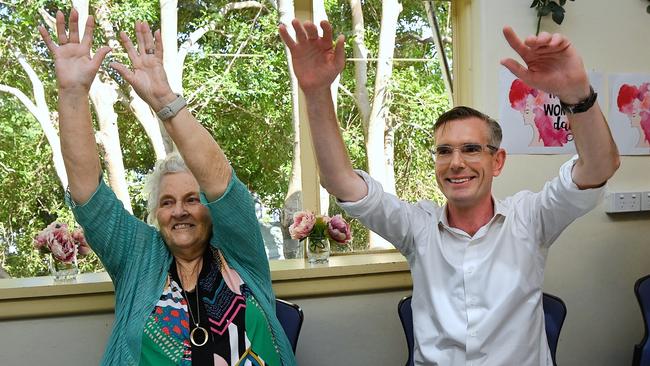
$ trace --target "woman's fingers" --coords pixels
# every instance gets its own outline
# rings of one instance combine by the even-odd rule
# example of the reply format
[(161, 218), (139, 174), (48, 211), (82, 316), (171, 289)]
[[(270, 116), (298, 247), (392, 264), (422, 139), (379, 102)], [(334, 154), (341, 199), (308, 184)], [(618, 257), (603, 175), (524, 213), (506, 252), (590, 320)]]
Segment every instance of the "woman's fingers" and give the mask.
[(131, 40), (126, 33), (122, 31), (121, 33), (120, 31), (120, 39), (122, 44), (126, 51), (129, 58), (132, 63), (137, 59), (138, 55), (138, 53), (133, 44)]
[(38, 25), (38, 30), (42, 38), (51, 54), (54, 54), (56, 47), (57, 47), (52, 40), (50, 36), (48, 31), (46, 30), (44, 26)]
[(116, 62), (112, 62), (108, 65), (120, 74), (121, 77), (130, 84), (133, 85), (133, 83), (135, 75), (131, 70), (124, 65), (120, 63)]
[(163, 46), (162, 42), (160, 29), (159, 29), (155, 31), (154, 35), (154, 39), (155, 49), (158, 56), (162, 58), (163, 52)]
[(65, 21), (65, 17), (63, 13), (59, 10), (56, 14), (56, 29), (58, 41), (58, 44), (62, 46), (68, 43), (68, 37), (66, 33)]
[(147, 22), (145, 21), (142, 26), (142, 37), (143, 35), (145, 53), (148, 54), (155, 54), (154, 39), (151, 30)]
[(68, 39), (69, 43), (79, 43), (79, 30), (78, 23), (79, 15), (76, 9), (73, 8), (70, 13), (69, 17), (68, 34)]
[(92, 16), (88, 16), (85, 26), (84, 34), (81, 43), (83, 45), (90, 49), (91, 45), (92, 45), (94, 28), (94, 17)]

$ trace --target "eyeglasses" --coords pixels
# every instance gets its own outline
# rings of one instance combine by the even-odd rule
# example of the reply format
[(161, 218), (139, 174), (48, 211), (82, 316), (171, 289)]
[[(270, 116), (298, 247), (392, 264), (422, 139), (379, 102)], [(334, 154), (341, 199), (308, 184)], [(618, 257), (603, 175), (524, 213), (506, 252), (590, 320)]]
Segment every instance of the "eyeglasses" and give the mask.
[(454, 151), (458, 150), (465, 161), (474, 162), (480, 160), (482, 151), (487, 150), (492, 153), (498, 151), (497, 147), (488, 144), (484, 145), (472, 143), (467, 143), (456, 147), (449, 145), (437, 145), (432, 151), (433, 158), (438, 163), (446, 163), (450, 162)]

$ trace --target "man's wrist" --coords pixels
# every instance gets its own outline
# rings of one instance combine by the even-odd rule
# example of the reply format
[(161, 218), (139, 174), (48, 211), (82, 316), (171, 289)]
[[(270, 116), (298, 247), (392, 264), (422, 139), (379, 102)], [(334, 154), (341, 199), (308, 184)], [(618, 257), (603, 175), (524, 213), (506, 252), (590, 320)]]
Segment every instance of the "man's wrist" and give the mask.
[[(597, 98), (597, 93), (595, 93), (592, 86), (590, 84), (589, 88), (589, 92), (586, 97), (584, 97), (576, 102), (572, 103), (560, 98), (560, 104), (562, 111), (566, 114), (573, 114), (586, 112), (587, 110), (591, 109), (596, 102)], [(575, 99), (569, 99), (572, 101)]]

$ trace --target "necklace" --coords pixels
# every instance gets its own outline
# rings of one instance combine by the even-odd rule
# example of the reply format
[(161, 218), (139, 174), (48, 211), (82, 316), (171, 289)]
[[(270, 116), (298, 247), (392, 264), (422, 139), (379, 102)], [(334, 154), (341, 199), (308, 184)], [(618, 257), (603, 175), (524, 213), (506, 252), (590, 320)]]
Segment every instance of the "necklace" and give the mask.
[[(193, 345), (198, 347), (202, 346), (206, 344), (208, 340), (208, 333), (206, 329), (200, 326), (200, 311), (199, 296), (199, 292), (198, 279), (195, 288), (196, 293), (197, 315), (197, 321), (194, 319), (191, 308), (191, 305), (189, 301), (189, 298), (186, 294), (184, 289), (182, 287), (183, 294), (187, 301), (188, 308), (191, 318), (192, 322), (195, 324), (195, 328), (191, 331), (190, 336), (190, 340)], [(202, 342), (200, 343), (195, 340), (195, 332), (198, 331), (203, 334)]]

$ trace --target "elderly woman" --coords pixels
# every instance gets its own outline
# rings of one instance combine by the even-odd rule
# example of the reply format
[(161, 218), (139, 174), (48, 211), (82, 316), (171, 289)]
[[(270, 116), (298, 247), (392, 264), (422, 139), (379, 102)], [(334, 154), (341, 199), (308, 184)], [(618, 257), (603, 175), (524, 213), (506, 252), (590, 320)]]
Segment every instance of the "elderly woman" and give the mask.
[(219, 146), (185, 107), (184, 99), (172, 92), (163, 69), (160, 33), (152, 35), (147, 23), (136, 23), (137, 48), (123, 32), (120, 36), (132, 64), (132, 70), (116, 63), (110, 64), (158, 114), (182, 155), (173, 154), (158, 164), (148, 182), (150, 218), (154, 219), (155, 227), (142, 222), (127, 212), (111, 190), (102, 180), (88, 102), (89, 89), (103, 59), (110, 49), (103, 46), (90, 58), (94, 22), (89, 16), (81, 41), (78, 30), (78, 13), (73, 9), (69, 21), (69, 35), (65, 31), (64, 15), (59, 11), (56, 16), (58, 46), (42, 26), (38, 29), (54, 58), (59, 95), (58, 106), (62, 152), (70, 184), (67, 199), (93, 247), (113, 280), (116, 296), (115, 319), (102, 364), (131, 365), (296, 365), (291, 347), (275, 315), (269, 268), (254, 211), (253, 201), (247, 189), (236, 177)]

